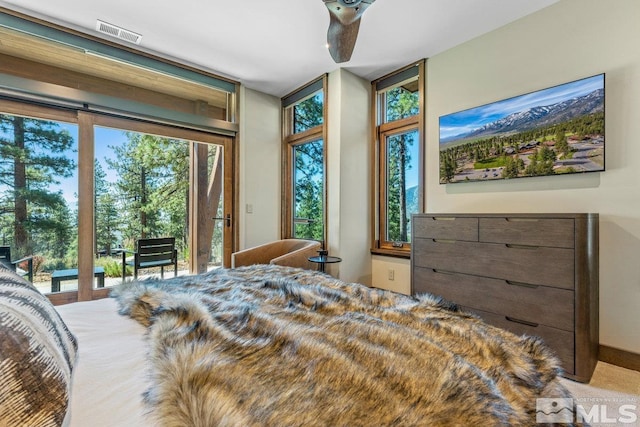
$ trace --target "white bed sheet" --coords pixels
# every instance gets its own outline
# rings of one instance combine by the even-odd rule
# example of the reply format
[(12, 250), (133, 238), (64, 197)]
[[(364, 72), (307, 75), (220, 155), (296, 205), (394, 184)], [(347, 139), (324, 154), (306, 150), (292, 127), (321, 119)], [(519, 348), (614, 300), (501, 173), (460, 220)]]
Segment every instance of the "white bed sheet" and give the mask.
[(72, 381), (69, 427), (148, 427), (154, 424), (146, 417), (141, 394), (147, 389), (147, 384), (145, 356), (148, 343), (144, 337), (145, 329), (132, 319), (118, 314), (116, 301), (110, 298), (93, 301), (75, 303), (55, 307), (78, 340), (78, 354)]

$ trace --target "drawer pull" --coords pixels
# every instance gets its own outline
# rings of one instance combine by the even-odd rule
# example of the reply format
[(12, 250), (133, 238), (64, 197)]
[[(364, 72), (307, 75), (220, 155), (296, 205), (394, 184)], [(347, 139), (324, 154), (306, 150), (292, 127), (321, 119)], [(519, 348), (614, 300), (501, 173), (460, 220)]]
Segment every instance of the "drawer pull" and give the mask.
[(433, 272), (437, 274), (455, 275), (457, 274), (453, 272), (444, 271), (442, 270), (432, 269)]
[(505, 221), (510, 222), (538, 222), (538, 219), (534, 218), (511, 218), (507, 217), (506, 219), (505, 217)]
[(430, 218), (434, 221), (453, 221), (457, 218), (453, 217), (434, 217), (436, 216)]
[(528, 288), (535, 289), (539, 287), (538, 285), (529, 284), (527, 283), (517, 282), (506, 280), (505, 281), (508, 285), (515, 286), (523, 287)]
[(441, 243), (452, 244), (456, 243), (456, 240), (448, 239), (433, 239), (431, 240), (435, 243)]
[(519, 319), (514, 318), (507, 316), (505, 316), (505, 319), (511, 322), (518, 323), (529, 326), (533, 327), (537, 327), (540, 325), (537, 323), (531, 322)]
[(536, 246), (521, 245), (513, 244), (505, 244), (506, 247), (512, 249), (531, 250), (537, 250), (540, 249)]

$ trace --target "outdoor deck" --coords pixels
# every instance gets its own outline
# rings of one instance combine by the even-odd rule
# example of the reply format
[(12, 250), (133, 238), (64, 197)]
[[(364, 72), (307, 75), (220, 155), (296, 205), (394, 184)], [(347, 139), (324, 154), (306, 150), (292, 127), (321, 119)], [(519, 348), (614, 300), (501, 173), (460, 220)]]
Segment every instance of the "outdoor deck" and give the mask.
[[(35, 277), (33, 283), (40, 292), (44, 294), (52, 293), (52, 275), (41, 274)], [(67, 278), (59, 282), (59, 292), (74, 291), (78, 289), (78, 282), (77, 277)], [(106, 288), (113, 287), (122, 283), (122, 277), (108, 277), (104, 276), (104, 287)], [(151, 272), (144, 274), (139, 274), (138, 280), (155, 277), (160, 279), (160, 271), (156, 272)], [(190, 273), (185, 269), (178, 269), (178, 276), (188, 275)], [(173, 274), (167, 275), (165, 273), (165, 278), (173, 277)], [(133, 280), (133, 278), (128, 276), (126, 280)], [(219, 268), (215, 266), (211, 266), (210, 269)]]

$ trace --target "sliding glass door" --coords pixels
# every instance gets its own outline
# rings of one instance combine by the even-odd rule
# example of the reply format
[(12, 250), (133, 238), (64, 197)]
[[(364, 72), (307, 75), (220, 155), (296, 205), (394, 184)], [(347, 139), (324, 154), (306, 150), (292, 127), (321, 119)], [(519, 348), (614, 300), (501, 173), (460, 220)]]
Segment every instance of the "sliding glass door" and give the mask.
[[(3, 252), (10, 251), (10, 261), (28, 259), (16, 264), (17, 268), (57, 304), (106, 296), (110, 287), (122, 281), (122, 261), (136, 248), (137, 239), (155, 237), (175, 237), (179, 261), (179, 274), (198, 273), (230, 264), (233, 232), (233, 137), (77, 111), (60, 110), (0, 100), (0, 244)], [(155, 270), (147, 270), (144, 275), (157, 274)]]
[(230, 265), (230, 256), (232, 249), (232, 197), (230, 177), (228, 171), (231, 161), (231, 153), (230, 144), (222, 144), (194, 142), (191, 147), (191, 183), (192, 211), (190, 223), (192, 232), (191, 237), (192, 256), (191, 270), (197, 274), (217, 267)]
[(43, 293), (51, 292), (51, 281), (48, 275), (41, 272), (77, 268), (78, 248), (77, 208), (78, 202), (77, 178), (78, 174), (78, 128), (74, 116), (35, 108), (29, 111), (18, 109), (13, 103), (6, 103), (0, 111), (0, 245), (10, 257), (7, 261), (22, 275), (34, 282)]
[[(143, 238), (174, 237), (178, 255), (179, 274), (199, 273), (228, 264), (231, 250), (232, 225), (231, 186), (231, 179), (225, 173), (227, 151), (231, 153), (231, 138), (111, 118), (97, 117), (94, 130), (95, 150), (94, 216), (96, 264), (110, 272), (107, 276), (121, 276), (122, 254), (135, 250), (137, 240)], [(145, 270), (144, 275), (158, 275), (160, 270)]]

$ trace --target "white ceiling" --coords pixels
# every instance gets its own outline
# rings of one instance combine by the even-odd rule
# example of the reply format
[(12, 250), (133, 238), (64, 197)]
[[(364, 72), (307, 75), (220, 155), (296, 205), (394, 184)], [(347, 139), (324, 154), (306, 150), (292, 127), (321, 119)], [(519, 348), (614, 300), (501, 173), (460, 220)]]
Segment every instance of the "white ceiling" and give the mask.
[(362, 19), (357, 43), (350, 61), (339, 65), (333, 62), (325, 46), (329, 15), (322, 0), (248, 0), (240, 1), (218, 0), (182, 0), (177, 2), (161, 0), (0, 0), (2, 6), (104, 38), (95, 28), (97, 19), (143, 35), (141, 49), (237, 80), (250, 88), (280, 97), (323, 74), (342, 67), (368, 80), (373, 80), (419, 59), (427, 58), (552, 4), (559, 0), (378, 0), (367, 10)]

